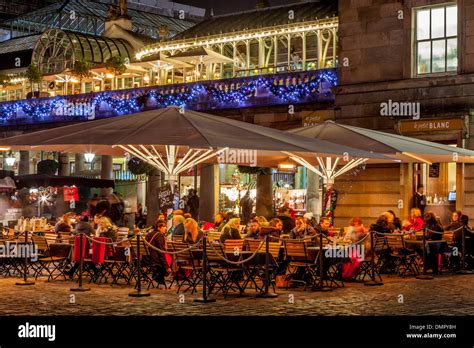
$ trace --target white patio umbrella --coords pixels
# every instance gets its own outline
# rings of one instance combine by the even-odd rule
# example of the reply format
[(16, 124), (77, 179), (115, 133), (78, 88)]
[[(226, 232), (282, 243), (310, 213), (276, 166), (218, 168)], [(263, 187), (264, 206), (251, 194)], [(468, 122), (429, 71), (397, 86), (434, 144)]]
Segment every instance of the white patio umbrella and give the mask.
[(328, 173), (335, 169), (337, 164), (345, 161), (344, 170), (348, 170), (370, 158), (391, 161), (382, 155), (335, 144), (322, 140), (316, 140), (257, 125), (188, 110), (182, 110), (176, 107), (170, 107), (165, 109), (148, 111), (136, 114), (87, 122), (1, 139), (0, 146), (16, 150), (40, 150), (79, 153), (90, 153), (121, 156), (128, 153), (139, 158), (164, 172), (168, 181), (176, 181), (178, 175), (199, 163), (212, 162), (226, 163), (225, 151), (254, 150), (257, 162), (251, 164), (262, 166), (275, 166), (291, 156), (299, 163), (313, 170), (314, 166), (310, 162), (317, 158), (336, 158), (335, 165), (329, 168)]

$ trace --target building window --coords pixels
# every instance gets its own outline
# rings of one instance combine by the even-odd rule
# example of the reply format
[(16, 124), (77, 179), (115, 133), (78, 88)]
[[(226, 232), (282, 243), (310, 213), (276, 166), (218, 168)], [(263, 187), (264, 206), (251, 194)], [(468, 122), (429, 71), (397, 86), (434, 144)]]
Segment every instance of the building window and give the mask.
[(457, 71), (458, 63), (457, 51), (458, 45), (458, 17), (456, 4), (449, 4), (447, 5), (420, 8), (415, 10), (415, 29), (416, 73), (418, 75), (434, 74)]

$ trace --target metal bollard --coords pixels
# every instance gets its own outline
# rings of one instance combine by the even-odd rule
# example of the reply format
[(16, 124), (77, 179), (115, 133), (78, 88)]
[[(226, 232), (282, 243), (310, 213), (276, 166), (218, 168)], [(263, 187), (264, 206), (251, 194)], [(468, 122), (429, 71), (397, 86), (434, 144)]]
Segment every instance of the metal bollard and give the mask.
[[(28, 251), (27, 253), (28, 247), (28, 231), (29, 230), (25, 229), (25, 249), (23, 273), (23, 281), (19, 282), (16, 282), (16, 285), (22, 286), (26, 286), (33, 285), (36, 283), (28, 280)], [(18, 248), (18, 243), (17, 246)]]
[(78, 287), (76, 288), (71, 288), (70, 291), (77, 292), (83, 292), (90, 291), (90, 288), (83, 287), (83, 240), (87, 237), (82, 233), (80, 234), (79, 247), (80, 251), (79, 258), (79, 274)]
[(374, 240), (373, 236), (374, 232), (372, 231), (370, 231), (371, 251), (371, 279), (369, 282), (365, 282), (364, 285), (367, 286), (378, 286), (383, 285), (383, 282), (377, 281), (375, 278), (375, 271), (374, 252)]
[(150, 293), (146, 292), (142, 292), (141, 285), (141, 257), (140, 253), (141, 239), (141, 232), (137, 234), (137, 258), (136, 262), (137, 272), (137, 291), (135, 292), (129, 293), (129, 296), (134, 297), (146, 297), (150, 296)]

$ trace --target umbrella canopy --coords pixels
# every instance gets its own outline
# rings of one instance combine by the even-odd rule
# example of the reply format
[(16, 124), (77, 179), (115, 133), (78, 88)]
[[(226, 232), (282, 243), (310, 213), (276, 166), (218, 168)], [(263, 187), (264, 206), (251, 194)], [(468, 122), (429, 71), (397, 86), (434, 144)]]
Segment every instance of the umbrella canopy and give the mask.
[(392, 157), (403, 162), (424, 162), (428, 164), (442, 162), (446, 163), (453, 162), (465, 162), (474, 163), (474, 151), (457, 147), (453, 147), (419, 139), (363, 128), (338, 124), (332, 121), (327, 121), (321, 124), (293, 130), (289, 131), (293, 134), (305, 136), (313, 139), (324, 140), (342, 145), (355, 147), (362, 150), (371, 151)]
[(212, 50), (208, 48), (202, 47), (178, 53), (174, 55), (169, 56), (168, 58), (196, 65), (199, 64), (226, 63), (233, 64), (233, 59), (225, 56)]
[(95, 179), (86, 178), (82, 177), (64, 176), (51, 175), (41, 174), (30, 174), (28, 175), (23, 175), (15, 176), (14, 180), (18, 189), (25, 188), (29, 188), (64, 186), (80, 186), (94, 188), (114, 188), (115, 186), (113, 180)]
[(250, 154), (257, 158), (249, 165), (268, 166), (276, 166), (280, 161), (288, 158), (287, 152), (295, 153), (309, 161), (315, 159), (315, 153), (319, 156), (343, 157), (346, 162), (353, 163), (361, 158), (371, 158), (386, 159), (384, 156), (321, 140), (316, 140), (257, 125), (188, 110), (182, 110), (176, 107), (170, 107), (165, 109), (148, 111), (132, 115), (87, 122), (1, 139), (0, 145), (10, 146), (13, 150), (43, 150), (81, 153), (92, 152), (98, 154), (122, 156), (127, 152), (155, 166), (169, 176), (169, 180), (175, 180), (176, 175), (201, 162), (217, 160), (221, 163), (245, 164), (251, 161), (235, 161), (235, 156), (246, 153), (232, 153), (227, 157), (228, 152), (236, 149), (257, 150)]

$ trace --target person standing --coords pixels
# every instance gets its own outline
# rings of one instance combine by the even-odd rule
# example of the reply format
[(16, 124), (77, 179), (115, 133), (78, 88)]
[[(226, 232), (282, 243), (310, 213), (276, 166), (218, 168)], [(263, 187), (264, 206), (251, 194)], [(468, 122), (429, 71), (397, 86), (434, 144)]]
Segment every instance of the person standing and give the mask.
[(414, 195), (412, 201), (412, 208), (416, 208), (420, 209), (421, 214), (423, 217), (425, 209), (426, 205), (426, 197), (424, 194), (424, 186), (422, 185), (418, 185), (417, 190)]
[[(150, 247), (148, 247), (148, 253), (147, 257), (153, 274), (153, 278), (158, 284), (162, 284), (166, 285), (165, 281), (165, 277), (169, 274), (169, 265), (166, 259), (166, 254)], [(146, 236), (146, 241), (154, 247), (161, 250), (166, 250), (166, 240), (165, 235), (167, 231), (167, 226), (165, 221), (159, 220), (156, 224), (155, 229)]]
[(199, 212), (199, 197), (197, 196), (197, 192), (195, 189), (191, 189), (186, 204), (187, 208), (187, 212), (189, 212), (192, 216), (194, 220), (198, 220)]
[(240, 204), (242, 209), (242, 224), (246, 224), (250, 221), (250, 217), (252, 213), (254, 201), (252, 199), (250, 195), (250, 191), (248, 189), (246, 193), (244, 196), (241, 200)]

